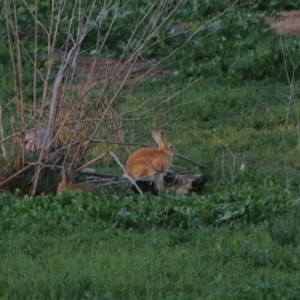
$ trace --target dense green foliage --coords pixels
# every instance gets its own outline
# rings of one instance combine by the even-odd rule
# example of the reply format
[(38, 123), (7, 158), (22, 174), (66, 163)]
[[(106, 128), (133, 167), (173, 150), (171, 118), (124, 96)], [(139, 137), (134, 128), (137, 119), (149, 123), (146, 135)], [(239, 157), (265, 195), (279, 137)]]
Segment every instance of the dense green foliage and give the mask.
[[(114, 299), (118, 298), (127, 299), (230, 299), (297, 299), (299, 275), (299, 246), (297, 240), (299, 230), (298, 195), (291, 193), (283, 194), (278, 186), (266, 182), (260, 187), (238, 186), (231, 188), (227, 192), (187, 197), (164, 195), (158, 197), (146, 196), (142, 198), (130, 194), (119, 196), (104, 193), (97, 197), (86, 194), (78, 195), (66, 192), (56, 197), (39, 196), (34, 199), (23, 197), (20, 201), (18, 195), (1, 194), (1, 225), (0, 245), (1, 257), (0, 294), (3, 299), (19, 299), (29, 294), (31, 299)], [(271, 218), (274, 223), (268, 222)]]
[(153, 230), (142, 234), (120, 230), (92, 231), (77, 228), (71, 236), (40, 236), (19, 234), (1, 236), (1, 257), (0, 294), (2, 299), (16, 299), (25, 298), (30, 295), (30, 299), (221, 299), (297, 299), (299, 294), (299, 249), (289, 246), (282, 249), (271, 240), (264, 226), (233, 226), (235, 227), (207, 228), (187, 233), (179, 230)]
[(227, 189), (210, 194), (183, 196), (174, 195), (169, 193), (158, 196), (146, 195), (142, 197), (130, 194), (126, 195), (112, 195), (111, 191), (98, 196), (67, 192), (53, 197), (42, 195), (34, 199), (24, 196), (20, 202), (16, 196), (8, 194), (1, 195), (1, 217), (0, 224), (2, 232), (22, 232), (42, 234), (51, 234), (59, 229), (66, 234), (71, 234), (78, 224), (92, 226), (99, 226), (103, 229), (110, 228), (136, 229), (139, 231), (143, 231), (158, 227), (173, 229), (179, 228), (186, 229), (198, 229), (205, 225), (211, 225), (238, 221), (244, 223), (256, 223), (260, 221), (268, 221), (287, 212), (298, 211), (300, 200), (297, 193), (291, 192), (282, 192), (283, 188), (280, 184), (275, 185), (271, 180), (266, 180), (261, 184), (237, 184)]

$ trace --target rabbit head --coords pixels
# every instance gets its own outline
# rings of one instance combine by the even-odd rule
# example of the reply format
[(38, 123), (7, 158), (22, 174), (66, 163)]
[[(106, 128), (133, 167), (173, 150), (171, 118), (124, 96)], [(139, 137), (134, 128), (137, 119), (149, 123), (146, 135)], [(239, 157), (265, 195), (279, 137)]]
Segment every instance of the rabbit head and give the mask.
[(70, 189), (78, 192), (85, 191), (89, 191), (93, 193), (93, 194), (97, 194), (101, 191), (99, 189), (96, 185), (86, 182), (81, 182), (76, 184), (72, 184), (73, 180), (75, 176), (75, 171), (73, 167), (72, 166), (68, 172), (63, 167), (61, 171), (62, 175), (62, 180), (59, 184), (57, 190), (57, 194), (61, 193), (62, 191), (66, 189)]
[(158, 145), (158, 149), (167, 153), (171, 156), (173, 156), (175, 152), (175, 150), (172, 144), (170, 144), (166, 143), (165, 139), (165, 135), (163, 131), (161, 130), (159, 131), (152, 131), (152, 136), (154, 140)]

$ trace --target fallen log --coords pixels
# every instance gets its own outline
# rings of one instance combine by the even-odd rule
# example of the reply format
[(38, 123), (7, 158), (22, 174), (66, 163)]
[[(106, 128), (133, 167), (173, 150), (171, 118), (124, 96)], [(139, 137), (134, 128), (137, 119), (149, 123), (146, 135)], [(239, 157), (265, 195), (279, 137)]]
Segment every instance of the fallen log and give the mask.
[[(199, 192), (203, 190), (203, 188), (207, 181), (207, 178), (202, 174), (177, 174), (168, 172), (163, 175), (163, 181), (161, 185), (156, 179), (157, 178), (143, 179), (137, 180), (136, 183), (140, 189), (144, 193), (149, 192), (154, 195), (158, 195), (161, 191), (167, 190), (174, 189), (177, 194), (188, 194), (192, 192)], [(131, 189), (136, 193), (138, 192), (135, 187), (131, 185)]]

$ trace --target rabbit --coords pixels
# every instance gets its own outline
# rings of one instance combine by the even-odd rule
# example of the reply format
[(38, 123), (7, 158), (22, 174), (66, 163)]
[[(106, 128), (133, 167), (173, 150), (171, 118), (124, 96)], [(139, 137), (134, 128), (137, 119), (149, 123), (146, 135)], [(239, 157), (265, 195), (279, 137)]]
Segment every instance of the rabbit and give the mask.
[(152, 131), (152, 136), (155, 141), (158, 145), (158, 148), (142, 148), (132, 153), (129, 157), (126, 164), (126, 170), (129, 176), (134, 180), (149, 178), (157, 174), (163, 173), (167, 172), (172, 163), (173, 155), (175, 154), (175, 150), (171, 144), (166, 143), (163, 131)]
[(85, 182), (81, 182), (76, 184), (72, 184), (75, 175), (75, 171), (73, 167), (72, 166), (68, 172), (63, 168), (62, 169), (62, 180), (59, 184), (57, 190), (57, 194), (60, 194), (63, 190), (68, 189), (73, 190), (79, 192), (85, 191), (89, 191), (94, 194), (99, 194), (100, 192), (99, 188), (95, 185), (91, 183)]

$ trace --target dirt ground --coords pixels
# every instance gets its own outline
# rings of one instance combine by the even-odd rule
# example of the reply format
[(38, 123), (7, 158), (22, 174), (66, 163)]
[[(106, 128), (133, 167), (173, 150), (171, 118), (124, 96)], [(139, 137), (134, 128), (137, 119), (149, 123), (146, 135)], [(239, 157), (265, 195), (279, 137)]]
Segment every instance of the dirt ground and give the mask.
[(85, 76), (90, 74), (91, 70), (93, 70), (94, 77), (93, 75), (92, 85), (105, 84), (107, 83), (111, 86), (119, 86), (124, 82), (128, 85), (133, 85), (144, 80), (158, 79), (172, 73), (172, 70), (164, 70), (157, 66), (158, 61), (154, 59), (144, 60), (130, 61), (120, 62), (114, 59), (99, 59), (95, 62), (94, 60), (88, 59), (79, 59), (77, 63), (76, 70), (76, 75), (81, 76)]
[(289, 12), (283, 12), (276, 17), (268, 17), (267, 16), (266, 21), (271, 27), (272, 28), (276, 29), (278, 34), (286, 34), (290, 33), (295, 35), (300, 36), (300, 11), (291, 11)]

